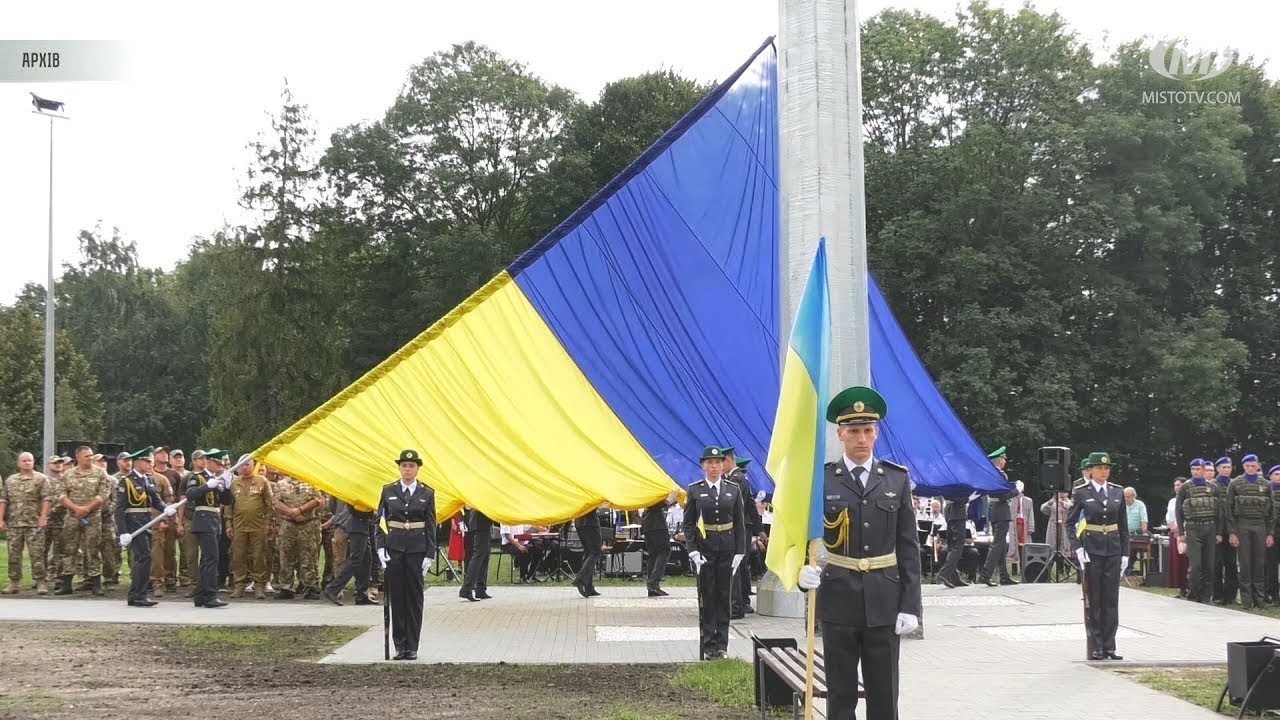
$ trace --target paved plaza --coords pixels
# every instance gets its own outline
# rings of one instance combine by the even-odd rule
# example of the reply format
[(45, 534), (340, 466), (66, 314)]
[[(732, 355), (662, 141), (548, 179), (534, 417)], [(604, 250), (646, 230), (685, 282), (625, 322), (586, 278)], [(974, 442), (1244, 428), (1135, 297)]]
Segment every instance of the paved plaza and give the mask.
[[(948, 713), (1016, 708), (1021, 720), (1057, 719), (1077, 713), (1074, 709), (1107, 707), (1107, 718), (1207, 718), (1215, 715), (1143, 687), (1083, 661), (1084, 645), (1078, 585), (1039, 585), (996, 588), (974, 587), (952, 590), (925, 586), (926, 639), (903, 642), (901, 707), (904, 718), (931, 717), (945, 707)], [(457, 598), (455, 586), (439, 585), (427, 590), (423, 642), (417, 663), (665, 663), (697, 660), (696, 597), (692, 588), (670, 588), (671, 597), (647, 599), (643, 586), (601, 588), (602, 597), (583, 600), (572, 587), (492, 587), (494, 599), (473, 604)], [(364, 625), (370, 629), (323, 660), (329, 663), (382, 662), (382, 608), (294, 602), (241, 601), (221, 610), (204, 610), (176, 600), (148, 610), (97, 600), (0, 598), (0, 621), (75, 621), (242, 625)], [(1226, 642), (1280, 635), (1280, 621), (1123, 588), (1118, 649), (1126, 665), (1223, 664)], [(730, 655), (749, 660), (751, 632), (766, 637), (803, 637), (802, 620), (752, 616), (733, 624)]]

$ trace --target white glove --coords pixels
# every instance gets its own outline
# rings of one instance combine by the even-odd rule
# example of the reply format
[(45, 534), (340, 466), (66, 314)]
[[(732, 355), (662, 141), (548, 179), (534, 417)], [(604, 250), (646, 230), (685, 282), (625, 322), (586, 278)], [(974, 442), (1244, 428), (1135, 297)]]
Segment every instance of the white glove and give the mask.
[(1129, 559), (1127, 556), (1122, 556), (1120, 564), (1120, 576), (1123, 577), (1128, 567)]
[(381, 563), (381, 567), (385, 569), (389, 562), (389, 555), (388, 551), (384, 548), (378, 550), (378, 557)]
[(895, 633), (900, 636), (914, 632), (919, 626), (919, 621), (917, 616), (910, 614), (898, 613), (895, 627)]
[(700, 574), (701, 568), (705, 563), (705, 559), (700, 552), (695, 551), (689, 553), (689, 559), (694, 568), (696, 574)]
[(738, 568), (744, 557), (744, 554), (735, 554), (732, 559), (731, 574), (735, 574)]
[(1089, 562), (1089, 558), (1084, 548), (1082, 547), (1076, 550), (1076, 555), (1082, 567)]
[(969, 501), (973, 501), (981, 497), (981, 494), (975, 491), (975, 492), (970, 495), (968, 499)]
[(170, 504), (165, 507), (162, 514), (166, 517), (171, 517), (177, 514), (178, 508), (175, 504)]
[(128, 533), (124, 533), (119, 536), (119, 542), (122, 547), (128, 546), (131, 542), (132, 538), (132, 535)]
[(424, 558), (422, 565), (422, 573), (425, 577), (431, 565), (432, 559), (428, 558)]
[(821, 582), (821, 572), (820, 568), (812, 565), (805, 565), (800, 568), (798, 582), (799, 586), (807, 590), (814, 590), (818, 588)]
[(465, 535), (468, 531), (467, 526), (465, 522), (459, 522), (459, 533)]
[(221, 477), (216, 477), (207, 481), (206, 485), (209, 490), (217, 490), (223, 487)]

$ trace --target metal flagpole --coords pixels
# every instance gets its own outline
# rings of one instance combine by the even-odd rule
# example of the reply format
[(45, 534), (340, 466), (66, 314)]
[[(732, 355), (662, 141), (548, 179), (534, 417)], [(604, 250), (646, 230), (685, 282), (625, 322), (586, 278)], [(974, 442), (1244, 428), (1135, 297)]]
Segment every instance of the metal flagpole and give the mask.
[(55, 449), (55, 324), (53, 209), (54, 172), (53, 163), (54, 116), (49, 116), (49, 180), (48, 203), (47, 271), (45, 325), (44, 394), (43, 437), (43, 455), (46, 466)]

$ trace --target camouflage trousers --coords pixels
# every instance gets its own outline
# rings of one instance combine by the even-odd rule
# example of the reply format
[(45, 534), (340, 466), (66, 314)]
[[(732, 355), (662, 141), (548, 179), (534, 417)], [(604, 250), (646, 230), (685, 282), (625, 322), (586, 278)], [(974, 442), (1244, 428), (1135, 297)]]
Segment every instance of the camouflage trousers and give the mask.
[(293, 578), (283, 579), (280, 567), (280, 559), (278, 542), (279, 532), (279, 525), (272, 525), (267, 532), (267, 547), (268, 565), (270, 582), (277, 587), (286, 587)]
[(99, 551), (101, 559), (102, 573), (105, 580), (113, 582), (118, 581), (123, 549), (119, 545), (114, 516), (104, 515), (101, 524), (102, 532), (99, 544)]
[(56, 578), (62, 574), (61, 564), (63, 552), (62, 531), (63, 525), (67, 516), (65, 512), (50, 513), (45, 531), (44, 546), (44, 561), (46, 572), (46, 578)]
[[(188, 529), (186, 533), (178, 541), (180, 556), (178, 563), (178, 575), (177, 582), (179, 586), (189, 586), (194, 587), (198, 584), (199, 566), (199, 544), (195, 534)], [(192, 520), (188, 519), (188, 527), (191, 527)]]
[(280, 557), (280, 569), (283, 579), (291, 578), (296, 570), (299, 582), (299, 588), (319, 588), (317, 566), (321, 540), (320, 524), (316, 519), (301, 523), (287, 521), (282, 524), (278, 541)]
[(63, 576), (74, 574), (81, 562), (79, 556), (83, 552), (84, 578), (100, 577), (102, 570), (100, 548), (102, 539), (101, 516), (96, 513), (82, 519), (68, 512), (62, 525), (62, 559), (59, 566), (59, 571)]
[(29, 555), (31, 561), (33, 581), (46, 581), (45, 545), (46, 533), (35, 527), (18, 527), (8, 526), (7, 531), (8, 557), (8, 576), (11, 581), (20, 583), (22, 576), (22, 564), (24, 547)]

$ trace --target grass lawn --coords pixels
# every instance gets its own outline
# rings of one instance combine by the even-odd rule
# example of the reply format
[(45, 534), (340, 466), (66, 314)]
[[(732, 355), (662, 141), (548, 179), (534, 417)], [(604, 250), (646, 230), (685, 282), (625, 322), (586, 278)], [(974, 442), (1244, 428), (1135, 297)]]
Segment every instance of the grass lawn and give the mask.
[[(1227, 672), (1225, 668), (1136, 668), (1113, 670), (1137, 683), (1212, 711), (1226, 682)], [(1224, 703), (1222, 715), (1235, 716), (1235, 709)]]
[[(1237, 604), (1227, 605), (1227, 608), (1240, 612), (1245, 612), (1266, 617), (1280, 619), (1280, 606), (1270, 605), (1262, 607), (1245, 610)], [(1141, 587), (1140, 590), (1167, 597), (1175, 597), (1179, 594), (1177, 588), (1149, 587)]]

